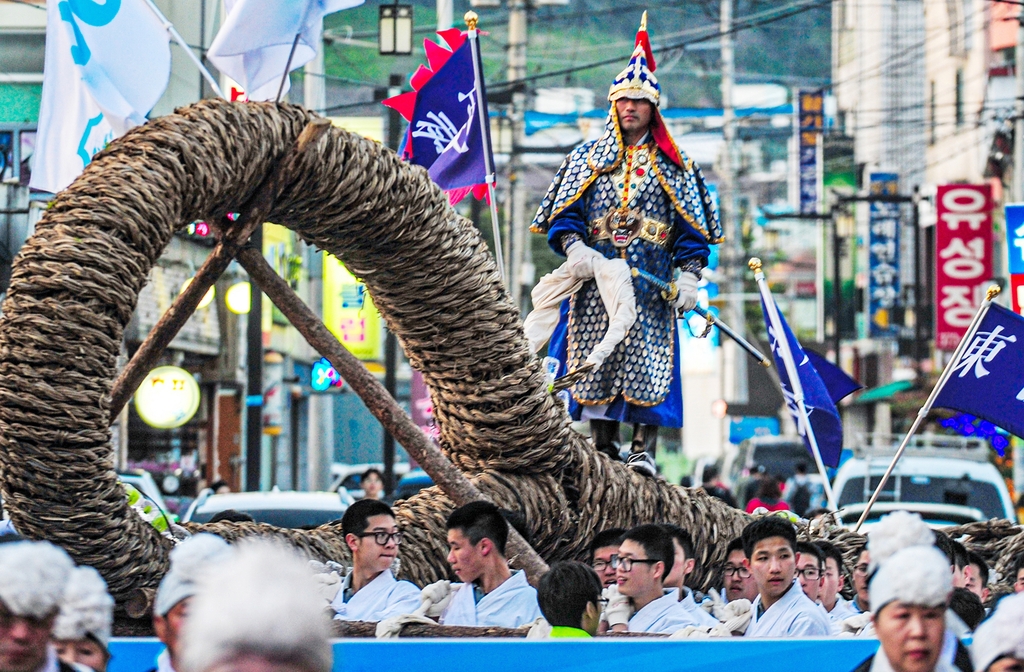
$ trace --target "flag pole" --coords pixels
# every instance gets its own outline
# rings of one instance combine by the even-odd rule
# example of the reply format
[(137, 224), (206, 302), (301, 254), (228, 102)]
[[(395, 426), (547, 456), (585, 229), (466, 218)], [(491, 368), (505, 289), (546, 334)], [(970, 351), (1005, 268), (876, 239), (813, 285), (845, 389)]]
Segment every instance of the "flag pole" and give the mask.
[(886, 471), (871, 496), (853, 531), (857, 533), (869, 514), (872, 508), (913, 436), (929, 413), (935, 400), (952, 374), (965, 350), (972, 339), (989, 309), (993, 300), (1001, 291), (998, 285), (992, 285), (987, 289), (985, 299), (972, 320), (967, 332), (958, 345), (925, 403), (919, 411), (909, 431), (902, 441)]
[(275, 103), (279, 102), (283, 93), (283, 89), (284, 85), (287, 80), (290, 71), (290, 67), (300, 38), (314, 0), (308, 0), (306, 6), (299, 28), (293, 40), (283, 73), (275, 99)]
[(216, 80), (195, 54), (192, 49), (168, 19), (163, 14), (155, 4), (153, 0), (145, 0), (148, 6), (171, 36), (181, 47), (193, 62), (199, 70), (202, 76), (207, 82), (218, 97), (225, 98)]
[(820, 452), (805, 404), (802, 386), (785, 331), (782, 327), (775, 303), (767, 284), (760, 259), (754, 257), (747, 264), (753, 270), (771, 324), (776, 334), (775, 341), (778, 345), (790, 381), (800, 417), (798, 421), (803, 424), (818, 471), (822, 478), (828, 506), (833, 512), (838, 509), (836, 502)]
[(484, 93), (484, 84), (481, 59), (478, 38), (478, 15), (472, 11), (468, 11), (464, 16), (468, 31), (468, 37), (472, 54), (478, 119), (484, 144), (484, 151), (487, 192), (488, 196), (494, 241), (496, 261), (501, 279), (505, 281), (505, 270), (495, 194), (495, 172), (491, 142), (489, 120), (486, 114), (486, 99)]

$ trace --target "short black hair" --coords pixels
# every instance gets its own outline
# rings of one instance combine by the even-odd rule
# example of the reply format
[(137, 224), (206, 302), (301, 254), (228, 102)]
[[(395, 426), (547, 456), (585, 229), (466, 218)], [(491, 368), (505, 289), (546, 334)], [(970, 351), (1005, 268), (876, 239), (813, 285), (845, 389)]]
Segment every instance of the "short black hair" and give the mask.
[(604, 530), (596, 534), (590, 546), (590, 558), (592, 563), (597, 550), (601, 548), (613, 546), (618, 547), (621, 543), (626, 532), (624, 528), (615, 527)]
[(714, 464), (709, 464), (704, 466), (702, 474), (702, 481), (707, 482), (718, 477), (720, 472), (718, 467)]
[(1024, 567), (1024, 552), (1020, 552), (1014, 559), (1011, 565), (1011, 583), (1015, 582), (1019, 573)]
[(756, 544), (766, 539), (774, 537), (780, 537), (786, 540), (791, 549), (795, 554), (797, 543), (796, 533), (792, 523), (778, 516), (768, 515), (749, 523), (744, 529), (742, 533), (744, 552), (748, 560), (752, 557)]
[(677, 525), (669, 523), (661, 524), (661, 526), (669, 536), (671, 540), (677, 541), (684, 552), (686, 559), (695, 559), (694, 545), (692, 537), (688, 531)]
[(725, 556), (728, 557), (728, 555), (737, 550), (744, 551), (744, 555), (745, 553), (744, 546), (742, 537), (737, 537), (731, 540), (727, 546)]
[(215, 492), (222, 487), (230, 487), (227, 481), (223, 479), (219, 479), (210, 484), (208, 487)]
[(966, 548), (943, 532), (937, 530), (934, 531), (935, 541), (934, 543), (935, 547), (945, 554), (950, 565), (962, 570), (968, 563), (968, 556)]
[(369, 524), (368, 519), (373, 516), (386, 515), (394, 517), (394, 512), (388, 505), (379, 500), (366, 499), (355, 502), (348, 507), (342, 518), (342, 530), (344, 535), (351, 534), (361, 534), (366, 530)]
[(499, 553), (504, 557), (509, 531), (509, 525), (497, 506), (489, 502), (475, 501), (459, 507), (452, 512), (447, 520), (446, 530), (458, 530), (469, 539), (470, 543), (475, 545), (485, 538), (490, 539)]
[(813, 555), (818, 560), (819, 570), (824, 571), (825, 565), (825, 556), (817, 546), (810, 542), (798, 541), (796, 548), (796, 552), (802, 555), (805, 554)]
[(950, 599), (949, 607), (973, 632), (986, 616), (984, 607), (980, 599), (976, 594), (965, 588), (955, 588), (952, 593)]
[(603, 589), (602, 582), (592, 568), (582, 563), (574, 561), (560, 561), (551, 565), (549, 569), (541, 578), (537, 587), (537, 602), (544, 617), (551, 626), (580, 628), (587, 604), (592, 603), (597, 609)]
[(807, 474), (807, 465), (802, 462), (795, 464), (795, 472), (798, 474)]
[(671, 538), (661, 525), (653, 524), (644, 524), (635, 527), (626, 532), (623, 538), (623, 542), (628, 540), (639, 544), (644, 550), (649, 559), (663, 562), (665, 567), (663, 577), (667, 577), (671, 571), (674, 563), (674, 549)]
[(845, 569), (845, 562), (842, 554), (835, 545), (828, 541), (823, 540), (819, 540), (813, 543), (820, 551), (823, 557), (823, 566), (828, 559), (833, 559), (836, 564), (838, 572), (842, 575)]
[(968, 551), (968, 564), (978, 566), (979, 570), (979, 579), (982, 587), (987, 587), (989, 581), (990, 571), (987, 564), (980, 554), (973, 551)]
[(370, 467), (363, 472), (360, 477), (360, 483), (366, 479), (369, 475), (375, 475), (383, 481), (383, 476), (382, 472), (378, 469), (374, 467)]
[(224, 522), (255, 522), (254, 517), (250, 514), (232, 509), (226, 509), (215, 514), (210, 518), (209, 523)]

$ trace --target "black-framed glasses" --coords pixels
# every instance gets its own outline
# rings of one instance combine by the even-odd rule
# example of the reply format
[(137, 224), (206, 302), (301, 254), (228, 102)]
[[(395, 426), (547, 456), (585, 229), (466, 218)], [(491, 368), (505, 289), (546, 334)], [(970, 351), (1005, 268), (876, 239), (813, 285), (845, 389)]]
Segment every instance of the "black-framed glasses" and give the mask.
[(615, 568), (615, 564), (614, 564), (618, 557), (617, 555), (612, 555), (608, 561), (600, 560), (595, 560), (592, 564), (593, 569), (597, 572), (603, 572), (609, 567)]
[(737, 576), (741, 579), (749, 578), (751, 572), (745, 566), (739, 565), (725, 565), (723, 572), (724, 576), (727, 577)]
[(808, 580), (817, 580), (822, 575), (818, 567), (809, 566), (802, 569), (797, 569), (796, 574)]
[(634, 564), (639, 563), (652, 565), (660, 561), (659, 560), (649, 559), (638, 559), (616, 557), (612, 559), (611, 566), (616, 569), (621, 567), (623, 571), (628, 572), (632, 570)]
[(403, 538), (402, 532), (395, 532), (391, 533), (382, 531), (377, 531), (358, 534), (356, 536), (360, 538), (373, 537), (376, 543), (381, 546), (386, 546), (389, 541), (393, 539), (396, 545), (401, 545)]

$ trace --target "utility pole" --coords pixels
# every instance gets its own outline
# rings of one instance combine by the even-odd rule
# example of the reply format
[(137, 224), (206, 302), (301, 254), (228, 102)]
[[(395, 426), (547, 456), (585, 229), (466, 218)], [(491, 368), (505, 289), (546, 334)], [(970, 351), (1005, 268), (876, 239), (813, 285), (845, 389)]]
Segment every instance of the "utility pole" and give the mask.
[[(516, 85), (512, 95), (512, 146), (509, 165), (509, 215), (511, 251), (509, 255), (509, 288), (516, 306), (522, 310), (523, 280), (523, 265), (529, 258), (527, 249), (528, 243), (526, 216), (526, 192), (522, 184), (523, 164), (519, 153), (525, 137), (524, 117), (526, 105), (525, 85)], [(526, 76), (526, 62), (528, 15), (527, 0), (509, 0), (507, 79), (511, 81), (519, 81)]]
[[(262, 337), (262, 293), (258, 285), (250, 279), (250, 310), (247, 317), (247, 355), (246, 359), (247, 381), (245, 402), (246, 412), (245, 491), (259, 491), (261, 487), (262, 443), (263, 429), (262, 422), (263, 400), (263, 363), (264, 355)], [(263, 227), (261, 223), (250, 238), (249, 244), (262, 254), (263, 244)]]
[[(396, 398), (397, 386), (398, 345), (396, 336), (390, 329), (386, 329), (385, 340), (385, 388), (392, 398)], [(385, 429), (383, 440), (383, 484), (385, 494), (390, 495), (394, 492), (396, 483), (394, 470), (395, 456), (395, 437)], [(394, 109), (388, 107), (387, 134), (388, 146), (397, 151), (401, 140), (401, 120), (398, 112)], [(391, 74), (389, 78), (389, 85), (388, 96), (392, 97), (400, 94), (403, 79), (401, 75)]]
[[(731, 302), (730, 323), (738, 334), (743, 335), (746, 331), (743, 292), (743, 277), (747, 267), (743, 255), (742, 236), (737, 215), (736, 154), (735, 149), (736, 123), (733, 99), (734, 73), (734, 47), (732, 33), (733, 0), (721, 0), (720, 9), (721, 81), (721, 93), (723, 112), (723, 135), (724, 143), (718, 172), (720, 177), (720, 218), (726, 240), (724, 244), (723, 267), (727, 276), (730, 294), (734, 297)], [(730, 344), (729, 351), (733, 353), (734, 390), (732, 398), (741, 402), (747, 402), (747, 358)]]
[(1019, 25), (1018, 30), (1017, 45), (1015, 51), (1015, 69), (1016, 91), (1015, 105), (1013, 183), (1011, 189), (1011, 196), (1014, 203), (1024, 203), (1024, 7), (1018, 20)]

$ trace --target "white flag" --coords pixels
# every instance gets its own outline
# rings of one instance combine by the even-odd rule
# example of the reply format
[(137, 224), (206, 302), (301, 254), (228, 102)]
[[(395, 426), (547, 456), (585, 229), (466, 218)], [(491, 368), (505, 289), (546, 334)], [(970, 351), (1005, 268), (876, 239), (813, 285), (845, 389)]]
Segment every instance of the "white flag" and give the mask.
[[(250, 101), (275, 100), (286, 66), (291, 71), (301, 67), (314, 58), (321, 42), (322, 20), (325, 15), (362, 4), (365, 0), (225, 0), (226, 17), (207, 54), (208, 59), (224, 74), (241, 84)], [(288, 58), (297, 33), (299, 38), (289, 66)], [(290, 83), (286, 78), (283, 93), (289, 90)]]
[(47, 4), (47, 27), (43, 86), (31, 187), (55, 193), (68, 186), (106, 144), (132, 127), (141, 124), (166, 89), (170, 73), (170, 51), (167, 31), (143, 0), (107, 0), (105, 4), (51, 0)]

